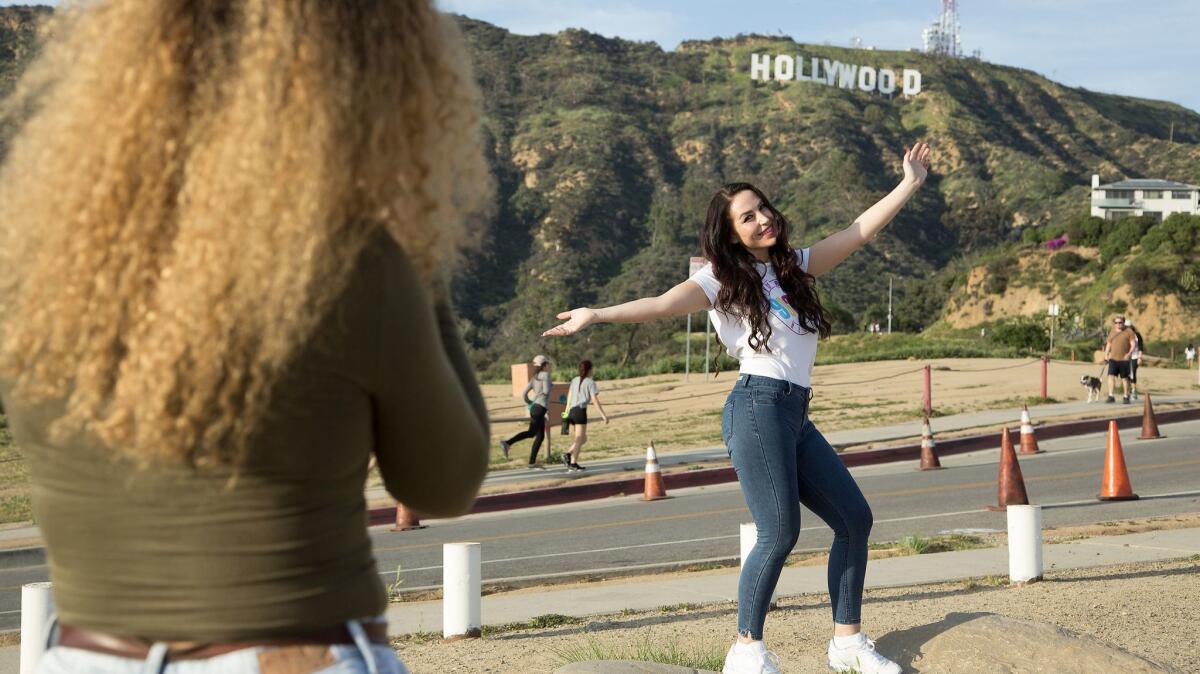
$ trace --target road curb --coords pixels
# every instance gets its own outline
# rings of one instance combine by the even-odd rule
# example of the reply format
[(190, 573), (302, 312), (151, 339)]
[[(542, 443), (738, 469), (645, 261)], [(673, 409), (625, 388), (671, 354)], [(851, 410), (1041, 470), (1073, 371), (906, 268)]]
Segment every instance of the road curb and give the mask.
[[(469, 513), (475, 514), (643, 494), (644, 478), (640, 477), (576, 485), (570, 485), (480, 496)], [(843, 453), (841, 457), (846, 466), (851, 467), (920, 459), (920, 442), (913, 444)], [(735, 482), (738, 478), (732, 466), (663, 474), (667, 490)], [(1112, 416), (1039, 425), (1035, 428), (1040, 441), (1106, 431)], [(943, 456), (999, 447), (1000, 425), (994, 432), (939, 441), (936, 448), (939, 456)], [(1200, 419), (1200, 407), (1158, 412), (1156, 417), (1159, 424)], [(371, 525), (387, 524), (395, 519), (395, 507), (370, 509), (369, 520)], [(1140, 428), (1143, 416), (1139, 414), (1115, 418), (1120, 429)], [(1019, 422), (1009, 427), (1011, 432), (1019, 433)]]

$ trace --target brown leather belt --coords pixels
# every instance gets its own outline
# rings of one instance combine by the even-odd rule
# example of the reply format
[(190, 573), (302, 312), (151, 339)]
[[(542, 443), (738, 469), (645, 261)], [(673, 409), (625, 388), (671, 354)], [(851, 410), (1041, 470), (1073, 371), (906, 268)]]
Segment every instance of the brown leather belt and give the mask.
[[(344, 625), (324, 630), (287, 637), (224, 643), (168, 642), (167, 660), (190, 660), (210, 658), (248, 648), (263, 647), (277, 648), (290, 646), (354, 644), (353, 637)], [(151, 645), (142, 640), (75, 627), (59, 623), (57, 645), (134, 659), (144, 659), (148, 656)], [(376, 644), (388, 644), (386, 623), (362, 623), (364, 630), (369, 640)]]

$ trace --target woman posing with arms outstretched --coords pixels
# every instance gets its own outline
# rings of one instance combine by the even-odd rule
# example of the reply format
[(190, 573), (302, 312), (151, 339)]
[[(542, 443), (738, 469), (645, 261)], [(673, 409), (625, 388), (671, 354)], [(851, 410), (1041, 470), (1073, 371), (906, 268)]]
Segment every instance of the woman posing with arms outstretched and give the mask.
[(725, 185), (712, 197), (700, 241), (708, 264), (689, 279), (661, 295), (597, 309), (578, 308), (557, 315), (566, 322), (545, 332), (550, 336), (568, 336), (596, 322), (634, 323), (709, 310), (722, 342), (740, 363), (740, 375), (723, 408), (722, 433), (758, 532), (757, 543), (745, 561), (739, 581), (738, 638), (726, 656), (724, 674), (780, 672), (778, 659), (762, 642), (766, 612), (784, 562), (799, 537), (801, 503), (822, 518), (835, 532), (827, 569), (834, 623), (833, 637), (828, 646), (829, 667), (839, 671), (853, 668), (865, 674), (900, 674), (900, 667), (875, 651), (873, 642), (860, 631), (860, 614), (872, 514), (866, 500), (834, 450), (807, 417), (818, 336), (828, 336), (831, 327), (815, 289), (815, 278), (828, 272), (876, 236), (891, 221), (927, 178), (930, 148), (920, 142), (903, 155), (903, 182), (846, 228), (805, 249), (790, 248), (788, 222), (756, 187), (742, 182)]

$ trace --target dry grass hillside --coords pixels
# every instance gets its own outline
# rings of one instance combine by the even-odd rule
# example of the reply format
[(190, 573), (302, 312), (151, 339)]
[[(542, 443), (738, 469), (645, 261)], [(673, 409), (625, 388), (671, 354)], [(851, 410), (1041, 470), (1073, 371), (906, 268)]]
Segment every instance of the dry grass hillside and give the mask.
[[(967, 329), (998, 320), (1021, 316), (1040, 318), (1046, 316), (1049, 303), (1061, 304), (1069, 313), (1060, 329), (1073, 324), (1081, 329), (1094, 329), (1114, 313), (1127, 314), (1151, 342), (1189, 339), (1200, 333), (1200, 314), (1195, 306), (1189, 306), (1174, 292), (1155, 291), (1137, 294), (1126, 277), (1127, 261), (1123, 260), (1111, 265), (1103, 265), (1097, 248), (1072, 246), (1059, 253), (1036, 249), (1027, 249), (971, 268), (962, 284), (951, 292), (943, 316), (944, 323), (953, 328)], [(1086, 265), (1073, 274), (1052, 266), (1053, 257), (1064, 253), (1074, 254), (1086, 260)]]

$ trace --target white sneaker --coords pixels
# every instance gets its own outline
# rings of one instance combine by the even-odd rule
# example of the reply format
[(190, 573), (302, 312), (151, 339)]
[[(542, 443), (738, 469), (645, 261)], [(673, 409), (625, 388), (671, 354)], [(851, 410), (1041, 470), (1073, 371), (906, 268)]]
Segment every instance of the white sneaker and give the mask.
[(860, 638), (853, 644), (844, 648), (837, 648), (833, 640), (829, 642), (828, 652), (829, 668), (836, 672), (854, 671), (860, 674), (902, 674), (902, 669), (898, 664), (879, 654), (875, 649), (875, 642), (860, 632)]
[(780, 661), (777, 655), (767, 649), (762, 641), (757, 641), (747, 644), (737, 640), (727, 654), (721, 674), (781, 674)]

